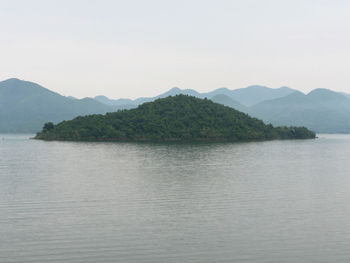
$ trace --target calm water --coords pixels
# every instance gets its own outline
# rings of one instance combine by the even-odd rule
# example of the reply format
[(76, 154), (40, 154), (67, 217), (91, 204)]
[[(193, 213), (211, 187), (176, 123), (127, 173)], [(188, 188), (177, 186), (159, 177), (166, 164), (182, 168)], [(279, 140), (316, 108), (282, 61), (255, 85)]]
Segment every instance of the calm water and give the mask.
[(24, 135), (0, 135), (0, 262), (126, 262), (148, 262), (152, 263), (181, 262), (350, 262), (350, 135), (321, 135), (318, 140), (296, 141), (280, 141), (234, 144), (167, 144), (98, 143), (46, 142), (30, 140)]

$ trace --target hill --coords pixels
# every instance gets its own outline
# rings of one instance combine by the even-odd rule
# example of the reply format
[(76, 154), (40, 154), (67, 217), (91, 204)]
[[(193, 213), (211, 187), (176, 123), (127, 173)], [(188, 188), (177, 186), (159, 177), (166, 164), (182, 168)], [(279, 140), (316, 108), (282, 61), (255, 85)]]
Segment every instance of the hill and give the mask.
[(285, 97), (272, 100), (265, 101), (252, 107), (253, 112), (256, 112), (255, 116), (261, 118), (267, 123), (271, 123), (275, 125), (300, 125), (321, 133), (350, 133), (350, 99), (342, 94), (326, 89), (316, 89), (306, 95), (300, 92), (295, 92)]
[(34, 133), (41, 129), (45, 122), (51, 121), (55, 123), (65, 120), (71, 119), (77, 116), (98, 113), (105, 113), (115, 110), (111, 107), (100, 103), (93, 99), (87, 98), (79, 100), (66, 97), (60, 95), (32, 82), (24, 81), (17, 79), (9, 79), (4, 81), (0, 82), (0, 132), (7, 133), (11, 132), (20, 133)]
[(82, 117), (78, 117), (70, 121), (65, 121), (55, 125), (51, 123), (46, 124), (41, 132), (37, 134), (36, 139), (53, 140), (115, 141), (218, 141), (243, 141), (260, 140), (283, 139), (296, 139), (315, 138), (315, 134), (305, 128), (288, 128), (284, 127), (280, 128), (275, 128), (271, 125), (266, 125), (261, 121), (228, 107), (218, 104), (206, 99), (200, 99), (185, 95), (178, 95), (156, 100), (156, 101), (148, 103), (144, 103), (135, 109), (120, 111), (103, 115), (93, 115)]

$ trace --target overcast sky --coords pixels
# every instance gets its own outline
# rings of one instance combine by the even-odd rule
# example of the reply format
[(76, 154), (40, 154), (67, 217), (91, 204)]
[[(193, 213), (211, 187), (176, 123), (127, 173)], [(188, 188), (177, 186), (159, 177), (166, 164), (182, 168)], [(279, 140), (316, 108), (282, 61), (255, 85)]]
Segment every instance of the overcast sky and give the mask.
[(32, 0), (0, 0), (0, 80), (14, 77), (36, 82), (63, 95), (82, 97), (102, 94), (112, 98), (154, 96), (175, 86), (183, 89), (190, 88), (202, 92), (222, 87), (233, 89), (259, 84), (274, 88), (287, 86), (306, 92), (316, 88), (327, 88), (350, 93), (350, 1), (344, 0), (230, 0), (184, 0), (142, 0), (104, 1), (72, 0), (68, 1)]

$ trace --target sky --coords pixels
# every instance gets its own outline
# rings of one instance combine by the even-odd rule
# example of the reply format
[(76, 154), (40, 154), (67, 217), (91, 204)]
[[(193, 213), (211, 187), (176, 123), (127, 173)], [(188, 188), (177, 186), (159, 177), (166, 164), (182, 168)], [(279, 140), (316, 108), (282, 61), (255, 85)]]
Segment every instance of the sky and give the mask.
[(350, 1), (344, 0), (204, 0), (126, 0), (121, 1), (95, 0), (30, 0), (0, 0), (0, 81), (13, 77), (34, 82), (65, 96), (86, 97), (105, 95), (111, 98), (123, 98), (152, 97), (175, 87), (205, 92), (223, 87), (235, 89), (257, 84), (275, 88), (287, 86), (307, 93), (316, 88), (324, 88), (350, 93)]

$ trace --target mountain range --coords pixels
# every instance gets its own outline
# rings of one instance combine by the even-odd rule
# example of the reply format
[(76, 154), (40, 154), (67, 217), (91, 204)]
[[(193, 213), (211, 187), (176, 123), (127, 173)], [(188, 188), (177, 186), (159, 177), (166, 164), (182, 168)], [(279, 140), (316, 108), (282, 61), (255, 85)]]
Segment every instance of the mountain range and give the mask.
[(256, 85), (234, 90), (222, 88), (206, 93), (200, 93), (191, 89), (182, 90), (178, 88), (174, 88), (158, 96), (151, 98), (141, 98), (134, 100), (127, 99), (111, 100), (106, 97), (98, 96), (94, 98), (103, 103), (115, 106), (122, 109), (128, 109), (136, 107), (140, 104), (160, 98), (182, 94), (190, 95), (200, 98), (208, 98), (215, 102), (228, 106), (257, 118), (261, 119), (266, 123), (270, 123), (277, 126), (285, 125), (304, 126), (319, 133), (350, 133), (350, 94), (324, 89), (316, 89), (307, 94), (301, 92), (287, 87), (283, 87), (276, 89)]
[(271, 100), (264, 101), (255, 105), (251, 108), (255, 116), (262, 119), (267, 123), (271, 123), (275, 125), (290, 125), (305, 126), (312, 130), (322, 133), (350, 133), (350, 99), (342, 94), (326, 89), (316, 89), (305, 95), (300, 92), (295, 92), (287, 96)]
[(145, 102), (149, 102), (159, 98), (164, 98), (169, 96), (173, 96), (181, 94), (188, 95), (200, 98), (211, 98), (217, 95), (225, 95), (242, 104), (246, 106), (251, 106), (263, 101), (277, 98), (287, 96), (295, 91), (297, 91), (287, 87), (282, 87), (277, 89), (273, 89), (263, 86), (255, 85), (244, 88), (234, 90), (230, 90), (226, 88), (220, 88), (210, 92), (204, 93), (200, 93), (192, 89), (180, 89), (175, 87), (166, 92), (159, 95), (155, 97), (147, 97), (149, 98), (142, 97), (135, 100), (127, 99), (121, 99), (113, 100), (101, 95), (94, 98), (98, 101), (105, 104), (114, 106), (125, 109), (135, 107)]
[(155, 97), (141, 97), (137, 99), (111, 99), (102, 95), (91, 98), (78, 99), (70, 96), (66, 97), (45, 88), (35, 83), (16, 79), (8, 79), (0, 83), (0, 132), (5, 133), (13, 132), (18, 133), (32, 133), (40, 131), (46, 121), (57, 123), (63, 120), (69, 120), (79, 115), (102, 114), (118, 110), (136, 108), (140, 104), (158, 99), (181, 94), (189, 95), (200, 98), (208, 98), (215, 102), (235, 109), (274, 125), (299, 126), (304, 126), (319, 133), (350, 133), (350, 95), (326, 89), (316, 89), (307, 94), (287, 87), (275, 89), (257, 85), (233, 90), (221, 88), (205, 93), (200, 93), (192, 89), (180, 89), (176, 87)]

